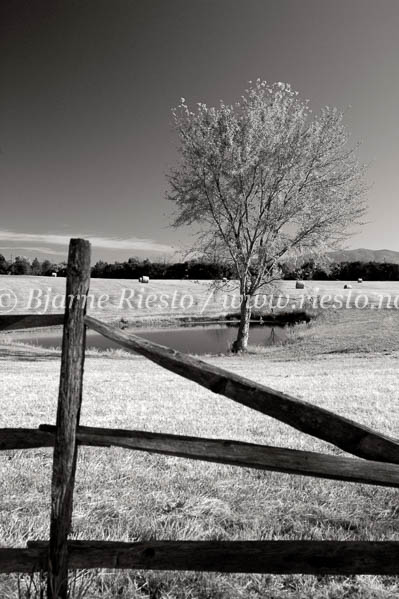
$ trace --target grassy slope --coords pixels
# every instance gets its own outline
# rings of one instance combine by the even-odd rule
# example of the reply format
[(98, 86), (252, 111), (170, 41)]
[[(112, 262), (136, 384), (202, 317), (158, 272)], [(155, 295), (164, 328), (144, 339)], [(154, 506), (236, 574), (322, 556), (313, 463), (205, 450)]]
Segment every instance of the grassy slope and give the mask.
[(399, 348), (398, 332), (399, 322), (399, 310), (379, 310), (369, 309), (363, 310), (343, 309), (341, 310), (327, 310), (319, 313), (317, 319), (309, 324), (303, 323), (289, 329), (288, 345), (263, 348), (256, 347), (250, 349), (258, 354), (267, 354), (268, 359), (300, 360), (331, 354), (347, 354), (360, 353), (369, 355), (396, 352)]
[[(79, 455), (73, 529), (75, 537), (129, 540), (154, 538), (189, 539), (399, 539), (398, 494), (397, 490), (256, 471), (113, 449), (82, 448)], [(398, 312), (350, 311), (326, 314), (313, 326), (301, 326), (290, 345), (267, 349), (261, 354), (238, 357), (208, 358), (211, 362), (340, 413), (396, 437), (399, 419), (398, 388), (399, 344), (397, 338)], [(207, 391), (138, 357), (120, 353), (115, 360), (94, 353), (86, 362), (82, 423), (229, 438), (306, 449), (340, 453), (337, 449), (299, 433), (282, 424)], [(86, 597), (173, 598), (314, 598), (318, 599), (398, 597), (399, 582), (396, 578), (277, 576), (127, 572), (111, 573), (96, 572)], [(42, 538), (47, 535), (52, 452), (44, 449), (26, 452), (9, 452), (0, 456), (1, 483), (0, 545), (23, 545), (28, 538)], [(0, 400), (1, 426), (31, 426), (55, 420), (59, 367), (58, 355), (46, 353), (38, 360), (21, 350), (19, 355), (3, 356)], [(15, 576), (0, 578), (1, 597), (15, 597)]]

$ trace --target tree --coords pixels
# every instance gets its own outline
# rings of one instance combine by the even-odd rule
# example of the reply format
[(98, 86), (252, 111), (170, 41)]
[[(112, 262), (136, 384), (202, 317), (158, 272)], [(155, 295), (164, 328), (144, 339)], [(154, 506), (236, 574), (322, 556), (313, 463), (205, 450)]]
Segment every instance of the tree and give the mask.
[(66, 277), (67, 275), (67, 264), (64, 260), (63, 262), (59, 263), (56, 265), (55, 266), (55, 271), (57, 272), (57, 276), (60, 277)]
[(4, 255), (0, 254), (0, 274), (6, 274), (8, 270), (9, 266), (9, 264), (5, 258)]
[(104, 277), (104, 273), (106, 268), (108, 265), (107, 263), (101, 260), (100, 260), (96, 262), (96, 264), (92, 267), (91, 272), (91, 277), (97, 277), (101, 278)]
[(11, 273), (15, 275), (26, 275), (31, 273), (31, 266), (29, 261), (27, 257), (23, 256), (16, 256), (15, 260), (11, 266)]
[(258, 79), (233, 107), (220, 102), (218, 108), (210, 108), (201, 102), (193, 113), (183, 98), (179, 106), (173, 110), (174, 123), (179, 137), (179, 165), (170, 171), (168, 198), (174, 202), (176, 210), (173, 226), (194, 225), (197, 229), (197, 240), (191, 249), (204, 255), (217, 254), (220, 261), (229, 264), (239, 282), (241, 301), (241, 318), (235, 347), (237, 351), (246, 349), (248, 341), (251, 301), (261, 288), (280, 277), (282, 264), (294, 255), (312, 256), (337, 246), (348, 233), (349, 226), (360, 222), (365, 210), (364, 198), (365, 186), (363, 182), (364, 167), (357, 162), (356, 148), (349, 147), (342, 112), (325, 107), (318, 116), (313, 116), (307, 101), (302, 101), (289, 85), (281, 83), (270, 85)]
[(50, 276), (53, 271), (53, 264), (47, 259), (45, 260), (44, 260), (41, 266), (41, 274), (44, 276)]
[(32, 262), (31, 269), (31, 274), (34, 275), (40, 275), (41, 273), (41, 264), (37, 258), (36, 256)]

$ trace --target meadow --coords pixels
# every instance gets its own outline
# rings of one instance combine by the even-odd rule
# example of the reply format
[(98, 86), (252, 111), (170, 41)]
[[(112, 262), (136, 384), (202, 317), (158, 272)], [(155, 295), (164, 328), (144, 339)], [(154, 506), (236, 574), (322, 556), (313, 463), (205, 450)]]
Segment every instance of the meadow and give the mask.
[[(399, 540), (398, 490), (273, 473), (117, 449), (81, 448), (79, 452), (72, 537), (129, 541), (149, 539), (278, 539)], [(399, 407), (398, 392), (399, 342), (398, 338), (399, 310), (356, 309), (324, 310), (315, 321), (294, 327), (287, 344), (268, 348), (251, 347), (248, 355), (203, 358), (212, 363), (341, 414), (398, 438)], [(210, 392), (141, 358), (122, 351), (89, 353), (86, 359), (81, 423), (87, 425), (137, 429), (232, 439), (338, 454), (343, 452), (274, 420)], [(251, 575), (229, 575), (214, 573), (99, 571), (79, 575), (73, 597), (109, 599), (116, 596), (126, 599), (218, 599), (303, 598), (328, 599), (393, 598), (399, 596), (399, 578), (369, 576), (335, 577)], [(52, 450), (42, 449), (0, 453), (0, 546), (23, 546), (28, 539), (46, 538), (48, 534)], [(0, 387), (1, 427), (34, 426), (55, 421), (59, 371), (59, 352), (15, 344), (9, 340), (0, 345), (1, 372)], [(16, 577), (0, 575), (0, 597), (28, 597), (28, 579)], [(399, 284), (371, 283), (362, 287), (374, 300), (381, 289), (394, 293)], [(114, 281), (92, 280), (92, 289), (111, 288)], [(205, 285), (184, 282), (184, 289), (197, 289), (199, 294), (206, 291)], [(325, 283), (330, 290), (342, 291), (342, 282)], [(109, 312), (106, 319), (115, 320), (115, 313)], [(170, 286), (179, 289), (179, 283), (171, 281)], [(61, 286), (64, 281), (50, 282)]]
[[(224, 284), (218, 283), (218, 287), (212, 286), (212, 281), (168, 280), (152, 280), (147, 284), (142, 284), (135, 280), (123, 279), (99, 279), (95, 278), (91, 280), (89, 297), (87, 306), (89, 314), (107, 322), (118, 322), (122, 317), (135, 324), (143, 322), (147, 325), (161, 320), (185, 317), (202, 318), (218, 316), (239, 311), (239, 299), (237, 285), (234, 281)], [(254, 307), (268, 313), (270, 305), (278, 310), (306, 307), (309, 298), (319, 306), (320, 301), (315, 298), (322, 298), (325, 306), (333, 303), (333, 296), (340, 296), (343, 306), (354, 306), (358, 301), (358, 307), (371, 306), (386, 305), (391, 297), (391, 308), (399, 309), (399, 282), (365, 282), (361, 283), (340, 281), (306, 281), (304, 290), (295, 288), (295, 281), (286, 280), (277, 283), (265, 292), (261, 291)], [(25, 276), (0, 276), (0, 292), (7, 288), (12, 291), (15, 304), (14, 313), (54, 313), (63, 311), (62, 303), (65, 292), (65, 278)], [(351, 284), (353, 289), (344, 289), (345, 284)]]

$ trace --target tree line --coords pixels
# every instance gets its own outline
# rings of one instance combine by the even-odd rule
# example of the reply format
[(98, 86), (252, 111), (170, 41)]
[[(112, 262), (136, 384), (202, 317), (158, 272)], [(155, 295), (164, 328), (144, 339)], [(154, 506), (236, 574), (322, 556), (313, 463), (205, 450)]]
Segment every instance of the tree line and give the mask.
[[(98, 261), (91, 269), (92, 278), (137, 279), (143, 276), (148, 276), (153, 279), (177, 279), (206, 280), (235, 279), (234, 270), (230, 264), (198, 259), (179, 262), (166, 262), (152, 261), (147, 258), (143, 259), (132, 257), (126, 261), (109, 263), (105, 261)], [(322, 280), (355, 280), (359, 278), (375, 281), (399, 281), (399, 264), (383, 262), (365, 262), (359, 261), (332, 263), (321, 266), (315, 260), (310, 260), (296, 267), (285, 264), (281, 265), (282, 279)], [(54, 263), (48, 260), (40, 261), (36, 258), (31, 260), (24, 256), (17, 256), (12, 260), (8, 260), (0, 253), (0, 274), (50, 276), (54, 273), (61, 277), (66, 275), (66, 262)]]
[(348, 261), (336, 263), (332, 263), (319, 267), (315, 261), (310, 260), (298, 268), (286, 270), (283, 277), (287, 279), (336, 280), (342, 280), (344, 281), (361, 279), (372, 281), (399, 281), (399, 264), (386, 262), (362, 261)]
[(66, 272), (66, 263), (64, 262), (57, 264), (47, 260), (40, 262), (37, 257), (31, 260), (25, 256), (16, 256), (13, 260), (8, 260), (0, 253), (0, 274), (3, 275), (7, 274), (18, 275), (51, 276), (53, 272), (58, 272), (61, 276), (65, 276)]

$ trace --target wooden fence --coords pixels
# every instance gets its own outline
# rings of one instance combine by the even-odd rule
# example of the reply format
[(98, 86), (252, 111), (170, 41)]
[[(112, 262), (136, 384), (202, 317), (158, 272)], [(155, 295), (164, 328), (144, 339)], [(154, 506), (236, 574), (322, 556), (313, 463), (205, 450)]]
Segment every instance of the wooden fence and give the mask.
[[(86, 540), (80, 541), (68, 540), (71, 525), (74, 483), (78, 445), (111, 446), (252, 468), (399, 488), (399, 442), (351, 420), (171, 349), (119, 330), (85, 314), (90, 275), (90, 245), (86, 240), (72, 239), (70, 243), (66, 287), (67, 302), (64, 315), (11, 315), (0, 317), (0, 329), (42, 326), (64, 323), (60, 382), (56, 425), (41, 425), (36, 429), (0, 429), (0, 450), (54, 447), (49, 541), (29, 541), (26, 548), (0, 548), (0, 573), (47, 571), (48, 599), (66, 599), (68, 591), (68, 569), (106, 568), (274, 573), (332, 574), (341, 575), (364, 574), (399, 575), (399, 542), (356, 541), (157, 541), (130, 543)], [(167, 434), (79, 426), (82, 392), (86, 326), (173, 372), (191, 380), (214, 392), (281, 421), (296, 429), (328, 442), (362, 459), (334, 456), (317, 453), (226, 440), (201, 438)]]

